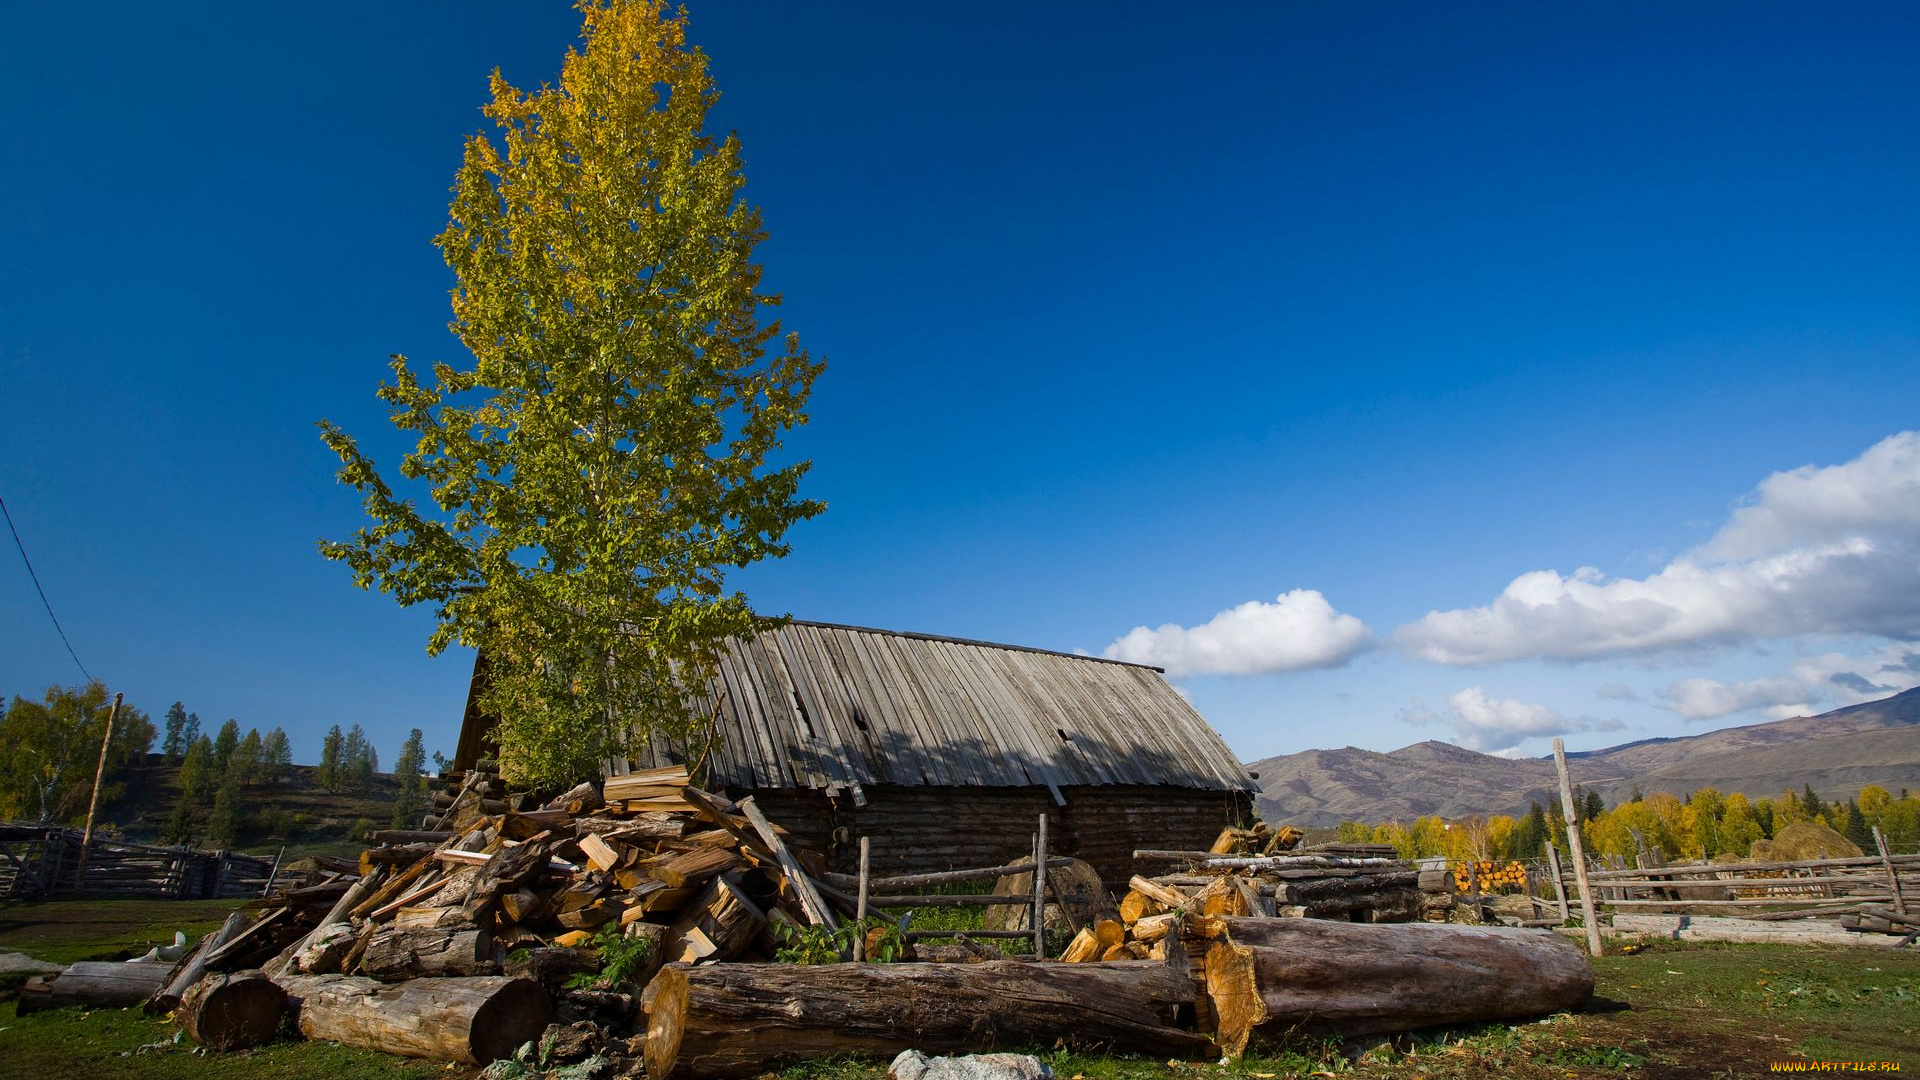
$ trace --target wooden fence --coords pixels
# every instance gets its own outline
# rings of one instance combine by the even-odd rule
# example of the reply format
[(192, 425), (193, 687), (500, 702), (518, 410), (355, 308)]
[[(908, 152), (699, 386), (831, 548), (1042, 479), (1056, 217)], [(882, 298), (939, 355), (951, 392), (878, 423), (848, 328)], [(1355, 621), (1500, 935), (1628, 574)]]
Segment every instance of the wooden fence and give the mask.
[(0, 901), (39, 900), (76, 897), (101, 898), (215, 899), (259, 896), (266, 891), (275, 872), (275, 860), (223, 851), (209, 852), (185, 848), (130, 844), (94, 839), (81, 868), (82, 832), (70, 828), (22, 823), (0, 823)]
[[(1048, 856), (1048, 816), (1041, 814), (1033, 837), (1029, 861), (979, 868), (878, 878), (868, 876), (869, 838), (861, 838), (861, 859), (859, 876), (827, 874), (829, 884), (855, 890), (857, 909), (864, 913), (868, 910), (939, 907), (986, 907), (1017, 906), (1027, 909), (1028, 929), (914, 930), (909, 926), (902, 938), (909, 942), (934, 938), (972, 939), (977, 938), (1024, 939), (1032, 953), (1012, 955), (1008, 958), (1045, 958), (1048, 954), (1044, 911), (1048, 903), (1059, 904), (1063, 913), (1069, 904), (1088, 904), (1095, 897), (1065, 894), (1047, 881), (1047, 870), (1069, 867), (1075, 859)], [(1021, 894), (912, 894), (908, 890), (999, 879), (1012, 875), (1031, 875), (1031, 889)]]

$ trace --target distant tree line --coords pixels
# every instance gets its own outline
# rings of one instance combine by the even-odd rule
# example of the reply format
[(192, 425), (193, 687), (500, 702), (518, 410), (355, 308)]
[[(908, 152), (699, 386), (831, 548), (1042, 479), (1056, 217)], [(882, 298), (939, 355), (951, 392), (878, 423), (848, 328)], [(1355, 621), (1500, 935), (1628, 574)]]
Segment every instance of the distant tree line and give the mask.
[[(1746, 857), (1757, 839), (1772, 839), (1780, 829), (1798, 822), (1812, 822), (1834, 829), (1868, 853), (1875, 849), (1871, 830), (1877, 826), (1895, 849), (1907, 850), (1920, 843), (1920, 795), (1902, 789), (1898, 796), (1875, 784), (1862, 788), (1852, 799), (1825, 801), (1809, 787), (1754, 801), (1741, 793), (1724, 794), (1711, 786), (1693, 791), (1684, 799), (1661, 791), (1647, 796), (1636, 788), (1627, 800), (1609, 809), (1597, 791), (1576, 792), (1576, 814), (1585, 850), (1594, 855), (1619, 855), (1632, 864), (1642, 844), (1669, 860), (1710, 858), (1724, 854)], [(1465, 818), (1449, 821), (1431, 814), (1409, 823), (1342, 823), (1338, 835), (1343, 842), (1390, 843), (1403, 858), (1442, 856), (1454, 861), (1540, 858), (1549, 839), (1563, 853), (1568, 852), (1566, 823), (1560, 807), (1533, 803), (1528, 814)]]
[[(157, 741), (165, 761), (178, 767), (179, 794), (160, 836), (165, 843), (231, 847), (249, 832), (287, 837), (298, 827), (297, 816), (258, 796), (289, 784), (295, 776), (291, 743), (283, 728), (243, 730), (231, 717), (211, 735), (202, 730), (201, 718), (177, 700), (166, 710), (159, 730), (142, 710), (124, 703), (115, 719), (100, 796), (104, 808), (125, 794), (128, 773), (142, 764)], [(40, 701), (14, 696), (0, 715), (0, 819), (76, 825), (84, 820), (110, 708), (111, 693), (98, 681), (82, 686), (48, 688)], [(362, 727), (356, 724), (344, 731), (336, 724), (326, 735), (313, 782), (325, 791), (363, 793), (371, 790), (380, 765), (378, 754)], [(395, 827), (414, 827), (425, 808), (428, 788), (422, 731), (414, 728), (401, 748), (394, 769), (397, 791), (391, 817)]]
[(237, 720), (229, 718), (212, 739), (200, 732), (197, 714), (187, 713), (182, 702), (175, 702), (167, 712), (163, 754), (180, 765), (178, 799), (160, 838), (167, 843), (232, 847), (249, 824), (274, 812), (257, 812), (253, 796), (261, 789), (282, 784), (292, 776), (293, 764), (290, 742), (284, 730), (276, 726), (264, 735), (252, 727), (242, 737)]

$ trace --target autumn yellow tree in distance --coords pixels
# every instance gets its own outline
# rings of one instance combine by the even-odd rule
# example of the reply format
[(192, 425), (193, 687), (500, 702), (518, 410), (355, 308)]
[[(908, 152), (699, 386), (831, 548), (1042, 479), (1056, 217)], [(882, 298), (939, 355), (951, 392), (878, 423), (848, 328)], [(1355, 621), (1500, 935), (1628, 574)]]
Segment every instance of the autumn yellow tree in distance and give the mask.
[(726, 587), (726, 570), (787, 553), (786, 530), (825, 507), (798, 494), (807, 463), (774, 464), (785, 435), (804, 422), (812, 383), (823, 369), (766, 313), (780, 298), (762, 293), (753, 248), (765, 235), (758, 209), (746, 203), (739, 142), (703, 131), (717, 94), (703, 52), (687, 43), (687, 17), (654, 0), (581, 0), (583, 45), (567, 52), (558, 84), (526, 94), (493, 73), (487, 115), (497, 131), (468, 138), (446, 229), (435, 240), (456, 277), (453, 328), (472, 363), (435, 363), (426, 379), (402, 356), (378, 392), (397, 427), (418, 439), (398, 471), (430, 491), (431, 509), (397, 492), (347, 432), (323, 419), (322, 437), (342, 461), (338, 479), (361, 492), (370, 522), (345, 541), (321, 541), (321, 554), (349, 565), (360, 588), (381, 588), (403, 605), (434, 604), (438, 621), (427, 647), (436, 654), (457, 642), (484, 650), (490, 666), (481, 704), (498, 718), (502, 770), (527, 786), (573, 783), (646, 738), (690, 738), (706, 721), (679, 690), (709, 672), (717, 643), (760, 624), (744, 596)]

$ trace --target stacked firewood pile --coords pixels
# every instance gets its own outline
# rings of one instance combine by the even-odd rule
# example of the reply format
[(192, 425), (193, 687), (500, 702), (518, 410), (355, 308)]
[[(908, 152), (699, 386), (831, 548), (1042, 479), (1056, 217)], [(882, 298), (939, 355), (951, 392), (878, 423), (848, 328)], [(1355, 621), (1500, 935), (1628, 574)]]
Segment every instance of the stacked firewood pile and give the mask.
[(1183, 864), (1181, 871), (1149, 880), (1179, 890), (1198, 888), (1219, 889), (1216, 878), (1238, 879), (1250, 898), (1248, 914), (1374, 922), (1405, 922), (1423, 918), (1421, 875), (1410, 862), (1393, 857), (1391, 849), (1329, 846), (1296, 854), (1240, 855), (1170, 850), (1143, 850), (1134, 852), (1138, 863)]
[[(574, 1023), (582, 1051), (639, 1053), (620, 1041), (633, 1034), (637, 992), (662, 965), (770, 959), (781, 944), (780, 925), (834, 924), (824, 895), (837, 893), (813, 880), (823, 868), (816, 857), (789, 849), (786, 835), (747, 798), (737, 805), (689, 786), (685, 769), (670, 768), (583, 784), (538, 808), (515, 809), (493, 773), (475, 769), (443, 798), (429, 829), (377, 831), (358, 863), (324, 864), (265, 902), (260, 919), (237, 916), (182, 961), (151, 1000), (153, 1009), (177, 1008), (180, 1022), (198, 1043), (227, 1050), (271, 1039), (288, 1012), (302, 1035), (401, 1054), (484, 1064), (540, 1038), (552, 1022)], [(608, 955), (629, 956), (616, 980), (596, 979)]]
[[(841, 918), (860, 910), (870, 881), (862, 876), (852, 896), (832, 887), (817, 857), (795, 851), (748, 797), (734, 803), (690, 786), (683, 771), (661, 770), (582, 785), (540, 807), (507, 795), (490, 772), (462, 775), (426, 830), (378, 833), (358, 862), (310, 862), (256, 914), (241, 912), (174, 965), (152, 964), (150, 1008), (169, 1009), (196, 1044), (223, 1051), (261, 1044), (291, 1026), (302, 1035), (390, 1053), (480, 1065), (532, 1050), (538, 1069), (585, 1060), (608, 1073), (680, 1080), (752, 1076), (791, 1063), (830, 1056), (979, 1051), (1010, 1044), (1071, 1045), (1190, 1059), (1242, 1054), (1250, 1039), (1301, 1031), (1355, 1034), (1528, 1016), (1576, 1005), (1591, 992), (1592, 977), (1578, 948), (1553, 933), (1499, 928), (1380, 924), (1302, 917), (1337, 898), (1387, 912), (1386, 896), (1418, 895), (1406, 865), (1367, 851), (1283, 853), (1297, 841), (1256, 830), (1222, 840), (1223, 852), (1180, 853), (1180, 873), (1134, 879), (1117, 909), (1083, 923), (1064, 963), (982, 958), (992, 950), (955, 948), (973, 963), (843, 962)], [(815, 963), (762, 963), (794, 940), (810, 940)]]

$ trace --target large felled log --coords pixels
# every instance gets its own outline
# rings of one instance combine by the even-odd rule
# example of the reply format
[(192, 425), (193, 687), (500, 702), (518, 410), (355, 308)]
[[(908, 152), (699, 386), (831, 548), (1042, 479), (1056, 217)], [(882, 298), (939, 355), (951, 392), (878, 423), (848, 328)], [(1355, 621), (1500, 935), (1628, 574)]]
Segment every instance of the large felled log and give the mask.
[(816, 966), (725, 964), (666, 967), (647, 988), (645, 1058), (651, 1080), (697, 1080), (754, 1075), (792, 1062), (846, 1054), (890, 1056), (910, 1047), (936, 1053), (979, 1051), (1007, 1045), (1051, 1045), (1063, 1038), (1085, 1047), (1184, 1057), (1209, 1055), (1210, 1041), (1186, 1029), (1193, 1012), (1192, 984), (1184, 972), (1160, 963), (1063, 964), (998, 961), (975, 964), (841, 964)]
[(464, 924), (445, 927), (388, 925), (375, 930), (360, 959), (359, 972), (382, 981), (391, 981), (424, 977), (454, 977), (498, 974), (499, 969), (491, 934), (485, 930)]
[(242, 1050), (273, 1040), (280, 1030), (287, 1003), (287, 993), (258, 970), (208, 976), (196, 984), (184, 996), (175, 1014), (176, 1020), (196, 1044), (220, 1051)]
[(388, 985), (364, 977), (328, 975), (324, 976), (282, 976), (274, 980), (287, 992), (299, 1032), (308, 1039), (337, 1041), (345, 1045), (399, 1055), (481, 1065), (509, 1056), (520, 1044), (537, 1038), (552, 1019), (553, 1007), (546, 991), (531, 979), (494, 976), (463, 978), (424, 978)]
[(173, 970), (173, 965), (163, 962), (78, 962), (44, 983), (31, 983), (22, 989), (17, 1011), (22, 1014), (71, 1006), (94, 1008), (138, 1006), (145, 1002), (164, 986)]
[(1222, 918), (1193, 920), (1199, 933), (1211, 939), (1205, 956), (1205, 976), (1221, 1051), (1230, 1057), (1243, 1053), (1250, 1037), (1277, 1038), (1295, 1033), (1351, 1036), (1407, 1031), (1430, 1026), (1520, 1018), (1575, 1008), (1590, 997), (1595, 980), (1586, 958), (1572, 942), (1547, 930), (1431, 924), (1361, 924), (1309, 919)]

